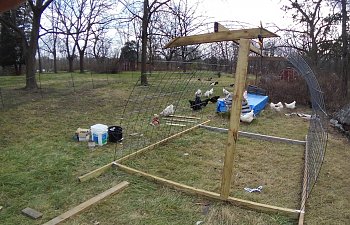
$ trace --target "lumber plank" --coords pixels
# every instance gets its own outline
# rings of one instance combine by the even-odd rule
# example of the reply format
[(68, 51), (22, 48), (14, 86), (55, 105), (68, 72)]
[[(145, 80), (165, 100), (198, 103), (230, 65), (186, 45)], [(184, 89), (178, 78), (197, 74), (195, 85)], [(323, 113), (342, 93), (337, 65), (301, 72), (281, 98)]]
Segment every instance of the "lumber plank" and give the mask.
[(111, 162), (107, 164), (92, 171), (88, 173), (78, 177), (78, 179), (80, 182), (84, 182), (96, 177), (97, 177), (109, 170), (113, 164), (113, 162)]
[(135, 169), (118, 163), (115, 163), (116, 167), (123, 171), (127, 173), (136, 175), (141, 176), (151, 181), (153, 181), (169, 187), (178, 190), (185, 192), (189, 194), (196, 195), (203, 197), (205, 197), (216, 200), (223, 200), (235, 205), (243, 207), (250, 209), (253, 209), (268, 213), (279, 213), (294, 219), (298, 218), (299, 210), (292, 209), (274, 206), (241, 199), (230, 197), (224, 199), (217, 193), (193, 187), (183, 184), (169, 180), (153, 175)]
[(189, 116), (175, 115), (169, 115), (169, 117), (182, 118), (191, 119), (195, 119), (199, 120), (202, 118)]
[(166, 123), (166, 125), (173, 126), (177, 126), (184, 127), (187, 125), (183, 124), (171, 123)]
[(43, 215), (44, 214), (34, 209), (28, 207), (24, 209), (23, 208), (22, 213), (25, 215), (33, 219), (37, 219), (42, 217)]
[(94, 197), (86, 201), (75, 207), (60, 215), (45, 223), (44, 225), (54, 225), (59, 224), (65, 221), (71, 217), (76, 215), (82, 212), (90, 207), (95, 204), (108, 197), (112, 195), (120, 192), (126, 188), (129, 184), (127, 181), (123, 181), (117, 185)]
[(252, 29), (247, 29), (235, 30), (225, 31), (195, 35), (182, 37), (178, 37), (171, 40), (164, 48), (170, 48), (182, 46), (200, 44), (204, 43), (208, 43), (224, 41), (230, 41), (244, 39), (257, 39), (260, 34), (262, 38), (277, 37), (279, 36), (263, 28), (250, 28)]
[[(217, 22), (215, 22), (214, 25), (214, 32), (230, 31), (230, 30), (221, 24)], [(261, 56), (262, 56), (261, 51), (260, 49), (256, 47), (251, 43), (250, 44), (250, 51), (251, 51)], [(238, 40), (231, 40), (235, 43), (238, 44)]]
[(238, 133), (240, 122), (240, 117), (242, 104), (243, 94), (245, 88), (247, 73), (248, 65), (249, 43), (250, 41), (247, 39), (243, 39), (239, 40), (239, 44), (240, 43), (238, 55), (238, 59), (235, 78), (235, 84), (232, 102), (230, 121), (230, 127), (228, 131), (228, 135), (223, 168), (221, 183), (221, 197), (227, 198), (229, 195), (231, 184), (233, 169), (233, 164), (236, 145), (238, 138)]
[(200, 125), (204, 125), (209, 122), (211, 121), (209, 120), (203, 122), (185, 130), (175, 134), (169, 137), (150, 145), (137, 151), (123, 157), (119, 159), (114, 162), (109, 163), (86, 174), (78, 177), (79, 181), (82, 182), (86, 181), (99, 176), (104, 173), (111, 168), (112, 165), (116, 162), (120, 162), (145, 152), (148, 150), (152, 149), (163, 143), (188, 132), (199, 127)]
[(198, 123), (198, 121), (184, 119), (180, 119), (170, 118), (161, 118), (168, 121), (186, 122), (189, 123)]
[(301, 205), (299, 218), (298, 223), (298, 225), (303, 225), (304, 223), (305, 210), (307, 197), (307, 186), (308, 172), (307, 174), (308, 166), (308, 149), (307, 138), (307, 134), (305, 139), (306, 141), (304, 157), (304, 170), (303, 181), (301, 199)]
[[(306, 143), (306, 141), (290, 139), (281, 137), (272, 136), (254, 133), (249, 132), (239, 131), (238, 134), (244, 137), (252, 138), (262, 140), (271, 141), (282, 142), (292, 144), (305, 145)], [(209, 126), (205, 125), (202, 125), (199, 127), (214, 131), (226, 133), (229, 130), (226, 128), (222, 128)]]

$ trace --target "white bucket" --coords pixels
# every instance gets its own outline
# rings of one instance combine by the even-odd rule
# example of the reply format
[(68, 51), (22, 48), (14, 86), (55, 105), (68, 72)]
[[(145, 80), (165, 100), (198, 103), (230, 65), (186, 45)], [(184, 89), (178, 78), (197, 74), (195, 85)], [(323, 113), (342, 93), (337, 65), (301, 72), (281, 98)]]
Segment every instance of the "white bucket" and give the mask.
[(96, 124), (92, 126), (91, 127), (91, 135), (92, 141), (93, 141), (100, 146), (101, 146), (107, 143), (108, 137), (108, 126), (101, 124)]

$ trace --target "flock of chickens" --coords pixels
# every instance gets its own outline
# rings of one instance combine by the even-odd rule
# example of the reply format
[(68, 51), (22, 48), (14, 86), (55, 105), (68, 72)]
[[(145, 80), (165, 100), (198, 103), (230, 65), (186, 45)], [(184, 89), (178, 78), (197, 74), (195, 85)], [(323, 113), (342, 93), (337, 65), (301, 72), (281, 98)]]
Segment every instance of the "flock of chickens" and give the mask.
[[(212, 87), (211, 89), (204, 92), (203, 96), (207, 98), (208, 99), (203, 100), (203, 101), (200, 99), (202, 95), (202, 92), (199, 88), (195, 93), (195, 100), (189, 100), (190, 106), (193, 110), (198, 110), (207, 105), (208, 103), (209, 102), (216, 103), (220, 96), (216, 96), (210, 97), (214, 94), (214, 90)], [(296, 107), (296, 101), (294, 101), (290, 103), (284, 103), (284, 105), (280, 102), (279, 101), (276, 105), (272, 102), (270, 103), (270, 107), (273, 111), (280, 112), (284, 107), (287, 109), (295, 109)], [(255, 117), (254, 113), (254, 109), (249, 112), (244, 114), (241, 114), (240, 119), (242, 122), (251, 123)], [(172, 104), (168, 106), (159, 114), (162, 116), (170, 116), (170, 115), (174, 114), (175, 110), (173, 105)], [(223, 93), (225, 97), (226, 98), (227, 98), (233, 94), (224, 88), (223, 89)], [(247, 100), (247, 92), (245, 91), (244, 95), (243, 93), (243, 98)]]
[[(275, 104), (271, 102), (270, 105), (270, 107), (271, 109), (276, 111), (279, 112), (284, 108), (283, 104), (280, 102), (279, 102), (276, 104)], [(290, 103), (284, 103), (286, 108), (289, 109), (295, 109), (296, 105), (296, 101), (294, 101)]]

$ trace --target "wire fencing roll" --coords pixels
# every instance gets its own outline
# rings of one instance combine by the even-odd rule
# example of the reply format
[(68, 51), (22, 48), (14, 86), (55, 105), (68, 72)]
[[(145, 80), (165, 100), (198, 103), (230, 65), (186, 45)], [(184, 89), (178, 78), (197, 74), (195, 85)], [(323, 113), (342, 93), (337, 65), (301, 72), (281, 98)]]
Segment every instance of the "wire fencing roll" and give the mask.
[[(292, 63), (295, 68), (299, 73), (305, 80), (307, 84), (310, 96), (310, 99), (312, 107), (312, 115), (311, 115), (309, 128), (307, 136), (307, 149), (305, 157), (306, 165), (306, 172), (305, 176), (306, 180), (306, 191), (302, 197), (303, 202), (308, 198), (313, 188), (317, 181), (324, 159), (326, 148), (328, 136), (327, 129), (328, 117), (326, 112), (324, 99), (324, 95), (316, 78), (315, 74), (311, 68), (303, 57), (297, 53), (293, 51), (285, 52), (285, 57)], [(302, 208), (306, 207), (302, 204)]]

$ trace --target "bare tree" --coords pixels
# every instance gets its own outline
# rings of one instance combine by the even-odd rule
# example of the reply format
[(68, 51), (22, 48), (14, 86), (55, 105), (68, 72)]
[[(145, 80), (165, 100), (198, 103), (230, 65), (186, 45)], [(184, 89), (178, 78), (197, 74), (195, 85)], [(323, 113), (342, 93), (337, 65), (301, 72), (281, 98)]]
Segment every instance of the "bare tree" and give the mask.
[(38, 88), (36, 80), (35, 71), (35, 57), (38, 45), (38, 42), (40, 26), (41, 17), (44, 11), (50, 4), (54, 0), (37, 0), (35, 1), (31, 0), (26, 1), (28, 4), (26, 8), (29, 12), (28, 16), (30, 16), (31, 21), (31, 25), (30, 34), (28, 38), (24, 31), (16, 24), (11, 21), (0, 18), (0, 23), (11, 28), (16, 31), (21, 38), (22, 46), (23, 46), (25, 62), (26, 66), (26, 89), (36, 89)]
[(283, 8), (286, 12), (291, 13), (293, 19), (297, 24), (295, 28), (281, 29), (287, 33), (285, 34), (287, 43), (296, 49), (302, 52), (307, 54), (310, 58), (314, 66), (317, 66), (320, 61), (320, 58), (324, 53), (320, 47), (321, 44), (332, 42), (333, 38), (331, 36), (334, 29), (334, 19), (331, 15), (335, 14), (331, 11), (328, 15), (321, 11), (322, 8), (328, 8), (332, 10), (325, 0), (310, 1), (306, 0), (287, 0), (287, 4)]
[(348, 72), (349, 55), (348, 51), (349, 51), (348, 47), (348, 43), (347, 24), (348, 19), (347, 12), (347, 1), (345, 0), (341, 0), (341, 12), (342, 18), (341, 16), (342, 30), (341, 36), (342, 38), (342, 90), (344, 97), (348, 96), (348, 82), (349, 70)]
[(142, 21), (141, 38), (141, 85), (148, 85), (147, 76), (147, 69), (146, 65), (147, 61), (147, 52), (148, 44), (147, 46), (149, 36), (148, 29), (150, 25), (153, 14), (163, 7), (165, 5), (171, 1), (169, 0), (165, 0), (161, 1), (155, 0), (149, 2), (149, 0), (144, 0), (142, 4), (142, 12), (140, 11), (141, 5), (139, 1), (128, 1), (126, 0), (121, 2), (131, 16), (127, 20), (131, 20), (138, 19)]
[(46, 21), (49, 21), (50, 27), (48, 28), (41, 26), (42, 30), (46, 31), (45, 33), (41, 35), (40, 39), (43, 45), (41, 49), (51, 54), (52, 54), (53, 60), (53, 72), (57, 74), (57, 46), (59, 39), (59, 32), (58, 28), (59, 26), (58, 22), (59, 23), (56, 12), (57, 12), (57, 3), (54, 3), (50, 5), (49, 10), (47, 10), (44, 14), (45, 18), (46, 16)]

